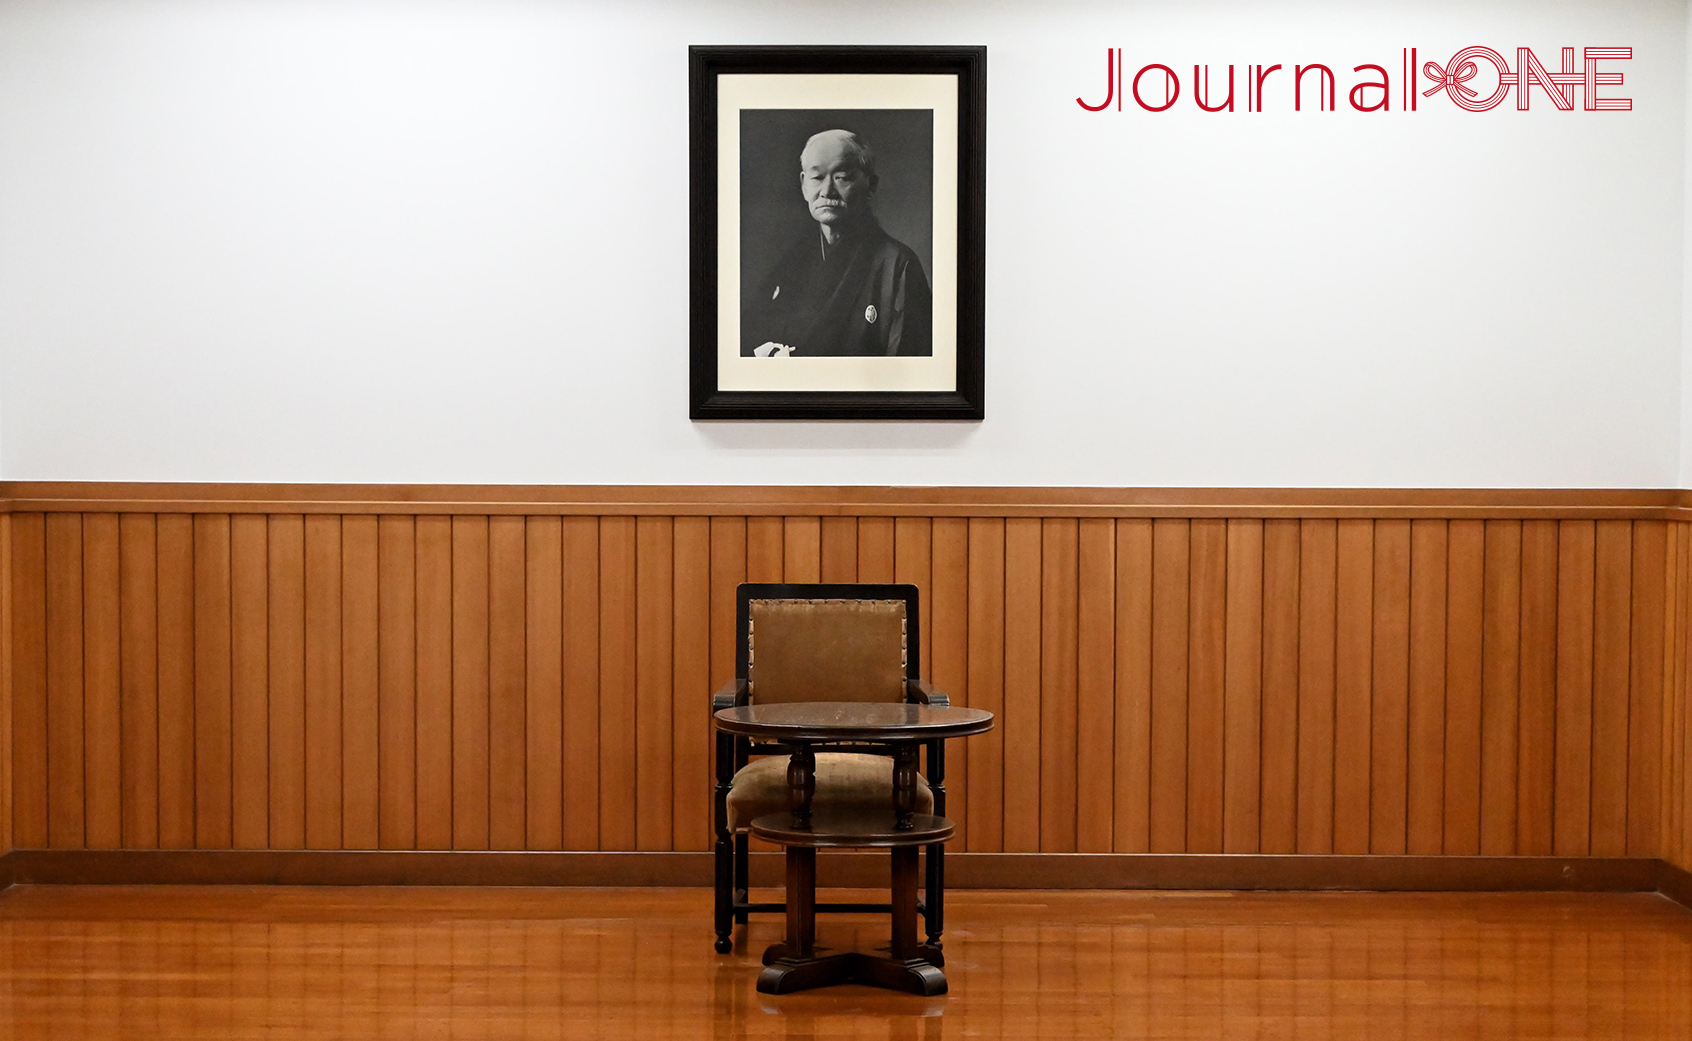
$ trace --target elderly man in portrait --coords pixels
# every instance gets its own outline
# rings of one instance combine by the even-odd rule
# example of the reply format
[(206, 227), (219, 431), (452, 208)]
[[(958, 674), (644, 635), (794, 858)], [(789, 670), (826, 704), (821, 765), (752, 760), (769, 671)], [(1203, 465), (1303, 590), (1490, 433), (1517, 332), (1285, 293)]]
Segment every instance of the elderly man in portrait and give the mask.
[(834, 129), (811, 136), (800, 155), (801, 193), (817, 226), (788, 249), (757, 293), (743, 323), (742, 354), (759, 357), (878, 356), (930, 356), (932, 352), (932, 304), (930, 287), (915, 252), (883, 231), (870, 208), (879, 183), (873, 150), (855, 133)]

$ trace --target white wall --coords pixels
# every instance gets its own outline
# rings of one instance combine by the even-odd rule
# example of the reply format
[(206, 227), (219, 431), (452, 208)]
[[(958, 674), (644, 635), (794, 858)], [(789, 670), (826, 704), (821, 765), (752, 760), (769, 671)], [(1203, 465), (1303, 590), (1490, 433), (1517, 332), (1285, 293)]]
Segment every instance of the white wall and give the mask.
[[(1661, 487), (1686, 481), (1680, 462), (1687, 15), (1682, 1), (985, 4), (928, 0), (852, 4), (538, 0), (6, 0), (0, 3), (0, 477), (26, 479), (727, 483)], [(689, 43), (986, 43), (990, 62), (987, 420), (981, 424), (693, 423), (687, 419), (687, 47)], [(1412, 114), (1083, 113), (1071, 99), (1100, 92), (1104, 47), (1120, 45), (1131, 63), (1397, 63), (1403, 45), (1439, 62), (1469, 43), (1502, 49), (1631, 44), (1630, 113), (1461, 112), (1440, 98)]]

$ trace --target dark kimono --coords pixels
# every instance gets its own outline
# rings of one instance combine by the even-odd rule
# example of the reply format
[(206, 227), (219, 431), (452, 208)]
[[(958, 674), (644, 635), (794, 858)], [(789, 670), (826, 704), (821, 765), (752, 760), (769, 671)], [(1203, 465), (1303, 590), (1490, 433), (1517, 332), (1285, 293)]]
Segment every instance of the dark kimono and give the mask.
[(820, 229), (811, 231), (787, 251), (750, 301), (742, 317), (742, 356), (752, 356), (755, 348), (770, 341), (793, 347), (792, 356), (932, 356), (932, 293), (918, 258), (910, 248), (890, 237), (875, 221), (868, 221), (823, 253)]

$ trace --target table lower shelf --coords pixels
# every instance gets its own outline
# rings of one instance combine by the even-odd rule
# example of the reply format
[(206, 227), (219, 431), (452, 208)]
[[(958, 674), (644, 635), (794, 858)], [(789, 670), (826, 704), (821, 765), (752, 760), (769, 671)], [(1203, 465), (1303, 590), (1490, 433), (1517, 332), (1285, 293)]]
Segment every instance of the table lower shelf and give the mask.
[(912, 814), (909, 828), (899, 828), (892, 811), (843, 811), (819, 809), (813, 812), (809, 824), (801, 825), (787, 812), (761, 816), (750, 822), (749, 829), (754, 836), (789, 847), (830, 848), (887, 848), (944, 842), (953, 835), (956, 825), (948, 818), (924, 814)]

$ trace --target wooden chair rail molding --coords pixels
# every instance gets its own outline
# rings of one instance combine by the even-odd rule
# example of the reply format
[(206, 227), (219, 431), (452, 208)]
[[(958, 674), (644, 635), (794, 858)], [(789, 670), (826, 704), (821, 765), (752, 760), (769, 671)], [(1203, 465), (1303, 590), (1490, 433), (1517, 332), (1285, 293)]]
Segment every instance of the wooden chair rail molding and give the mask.
[(995, 711), (1000, 727), (960, 747), (948, 768), (960, 879), (1010, 886), (1033, 859), (1050, 858), (1055, 884), (1253, 884), (1253, 880), (1449, 885), (1482, 876), (1536, 886), (1571, 876), (1685, 893), (1692, 838), (1692, 492), (1648, 490), (1166, 489), (237, 485), (4, 482), (0, 500), (0, 880), (230, 875), (507, 877), (688, 879), (709, 845), (709, 691), (733, 671), (734, 589), (739, 582), (913, 582), (921, 588), (924, 671), (957, 702)]
[(931, 516), (1260, 517), (1692, 519), (1692, 492), (1671, 490), (1506, 489), (1132, 488), (721, 486), (396, 485), (85, 482), (12, 482), (0, 482), (0, 507), (11, 512), (260, 513), (555, 515), (626, 515)]

